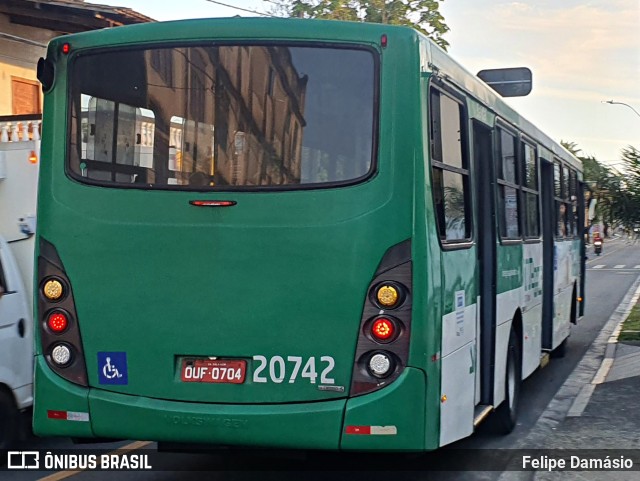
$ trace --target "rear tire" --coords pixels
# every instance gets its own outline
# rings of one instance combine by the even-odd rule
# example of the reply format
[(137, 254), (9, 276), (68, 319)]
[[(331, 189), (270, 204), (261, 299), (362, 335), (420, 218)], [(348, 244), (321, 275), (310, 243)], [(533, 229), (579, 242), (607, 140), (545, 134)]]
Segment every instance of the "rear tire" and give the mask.
[(503, 434), (509, 434), (516, 427), (520, 394), (521, 380), (521, 357), (520, 342), (513, 328), (510, 333), (507, 355), (507, 360), (505, 380), (505, 399), (495, 411), (498, 429)]
[(18, 436), (19, 422), (19, 413), (16, 407), (13, 397), (10, 392), (0, 389), (0, 450), (10, 449), (16, 441)]
[(568, 338), (565, 338), (560, 345), (559, 345), (553, 350), (552, 350), (550, 354), (552, 358), (561, 358), (565, 357), (567, 350), (567, 348)]

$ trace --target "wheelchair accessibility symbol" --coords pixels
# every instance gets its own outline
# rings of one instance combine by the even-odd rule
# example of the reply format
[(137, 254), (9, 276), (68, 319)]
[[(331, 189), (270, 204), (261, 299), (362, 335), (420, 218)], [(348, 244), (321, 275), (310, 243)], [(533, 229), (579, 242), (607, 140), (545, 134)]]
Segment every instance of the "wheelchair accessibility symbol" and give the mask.
[(117, 368), (111, 364), (111, 360), (110, 357), (107, 357), (105, 366), (103, 368), (103, 375), (108, 379), (120, 378), (123, 376), (119, 372)]
[(99, 384), (106, 384), (127, 385), (128, 383), (127, 361), (125, 352), (98, 352)]

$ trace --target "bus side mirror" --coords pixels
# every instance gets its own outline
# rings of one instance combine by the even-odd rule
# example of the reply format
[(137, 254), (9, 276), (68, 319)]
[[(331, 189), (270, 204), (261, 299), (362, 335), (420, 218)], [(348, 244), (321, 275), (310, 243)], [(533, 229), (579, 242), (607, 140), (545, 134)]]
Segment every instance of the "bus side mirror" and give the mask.
[(488, 69), (478, 72), (477, 76), (503, 97), (507, 97), (526, 96), (532, 91), (532, 74), (531, 70), (525, 67), (517, 68)]
[(49, 91), (53, 85), (54, 79), (54, 66), (52, 62), (44, 58), (39, 58), (37, 65), (37, 78), (42, 85), (43, 92)]

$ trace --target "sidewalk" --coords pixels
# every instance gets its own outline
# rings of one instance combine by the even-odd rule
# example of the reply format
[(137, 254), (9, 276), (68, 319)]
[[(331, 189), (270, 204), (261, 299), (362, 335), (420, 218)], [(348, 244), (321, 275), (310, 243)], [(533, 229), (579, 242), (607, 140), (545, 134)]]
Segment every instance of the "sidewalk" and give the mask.
[[(590, 381), (584, 382), (579, 394), (575, 397), (566, 417), (553, 428), (553, 432), (547, 435), (542, 446), (545, 449), (590, 449), (621, 450), (640, 449), (640, 342), (636, 341), (626, 343), (617, 341), (622, 322), (621, 321), (607, 342), (604, 357), (595, 375)], [(537, 471), (532, 479), (537, 481), (564, 480), (574, 481), (581, 480), (640, 480), (640, 466), (634, 465), (635, 471), (573, 471), (555, 472)], [(640, 289), (637, 289), (629, 304), (636, 305)], [(610, 458), (619, 457), (613, 450)]]
[[(592, 395), (582, 413), (576, 416), (568, 416), (545, 441), (544, 449), (640, 449), (640, 346), (621, 343), (615, 348), (615, 360), (604, 382), (596, 385)], [(534, 478), (537, 481), (558, 480), (640, 480), (640, 471), (629, 472), (613, 471), (573, 471), (571, 472), (537, 472)]]

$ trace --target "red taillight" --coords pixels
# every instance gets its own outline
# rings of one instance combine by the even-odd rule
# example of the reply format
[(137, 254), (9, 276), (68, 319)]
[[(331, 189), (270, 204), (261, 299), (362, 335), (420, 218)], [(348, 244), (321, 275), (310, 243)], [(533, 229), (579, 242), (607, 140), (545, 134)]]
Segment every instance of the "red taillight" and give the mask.
[(66, 330), (68, 326), (68, 320), (67, 315), (61, 312), (55, 312), (50, 314), (47, 320), (47, 324), (50, 330), (55, 333), (60, 333)]
[[(411, 240), (408, 239), (389, 248), (379, 262), (376, 273), (367, 286), (363, 307), (359, 333), (356, 349), (357, 355), (354, 359), (351, 387), (348, 395), (355, 397), (376, 391), (397, 380), (407, 365), (408, 361), (411, 330), (412, 296), (412, 282)], [(360, 418), (356, 421), (347, 414), (345, 418), (345, 425), (359, 425)]]
[(373, 323), (371, 328), (371, 332), (374, 338), (381, 341), (388, 341), (392, 339), (395, 335), (396, 331), (396, 326), (390, 319), (386, 318), (377, 318)]
[(61, 49), (63, 54), (69, 54), (71, 47), (69, 43), (64, 43)]
[(197, 200), (188, 201), (190, 205), (202, 207), (227, 207), (236, 205), (238, 203), (235, 201), (217, 201)]
[(36, 313), (38, 320), (40, 346), (40, 352), (50, 369), (58, 375), (68, 381), (81, 386), (88, 386), (88, 382), (82, 342), (80, 335), (80, 328), (73, 294), (72, 285), (65, 271), (63, 263), (54, 245), (39, 235), (39, 254), (37, 258), (37, 282), (39, 293), (36, 297)]

